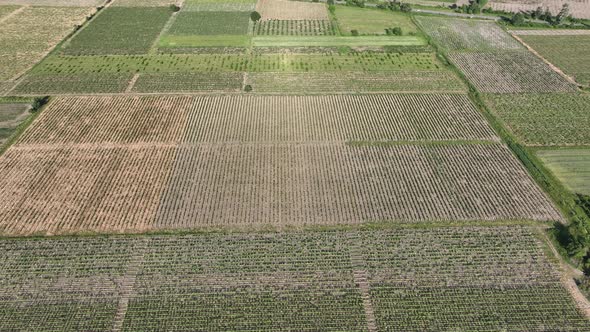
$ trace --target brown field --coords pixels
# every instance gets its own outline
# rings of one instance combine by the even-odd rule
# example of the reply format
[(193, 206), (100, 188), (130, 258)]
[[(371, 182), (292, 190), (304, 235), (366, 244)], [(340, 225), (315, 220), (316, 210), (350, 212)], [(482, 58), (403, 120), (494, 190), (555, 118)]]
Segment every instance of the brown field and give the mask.
[(140, 232), (151, 228), (161, 194), (168, 177), (174, 158), (174, 148), (165, 146), (114, 146), (110, 147), (92, 145), (78, 146), (72, 147), (49, 146), (32, 148), (28, 147), (11, 148), (0, 159), (0, 167), (2, 174), (0, 181), (4, 199), (0, 203), (0, 232), (7, 234), (55, 234), (81, 232), (124, 232), (129, 231)]
[(133, 7), (164, 7), (168, 6), (172, 4), (179, 4), (183, 2), (183, 0), (113, 0), (112, 6)]
[[(96, 7), (105, 4), (106, 0), (0, 0), (0, 5), (29, 5), (40, 6), (63, 7)], [(145, 0), (136, 0), (139, 1), (147, 1)]]
[(590, 30), (585, 30), (563, 29), (555, 29), (551, 30), (547, 29), (548, 30), (510, 30), (510, 33), (520, 36), (536, 35), (547, 36), (567, 36), (586, 35), (590, 35)]
[(327, 9), (325, 4), (321, 3), (315, 3), (281, 0), (257, 0), (256, 9), (261, 15), (263, 20), (329, 20)]

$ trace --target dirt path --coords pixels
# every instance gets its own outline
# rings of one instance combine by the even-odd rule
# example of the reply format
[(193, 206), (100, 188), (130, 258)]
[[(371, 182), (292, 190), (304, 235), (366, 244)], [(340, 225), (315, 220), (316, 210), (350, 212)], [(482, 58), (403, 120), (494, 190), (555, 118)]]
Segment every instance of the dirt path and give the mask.
[(129, 82), (129, 83), (125, 91), (125, 93), (131, 93), (135, 84), (137, 81), (139, 77), (139, 75), (140, 74), (136, 73)]
[(353, 274), (355, 283), (359, 287), (363, 303), (363, 306), (367, 322), (367, 328), (369, 332), (374, 332), (378, 331), (370, 294), (370, 286), (368, 281), (367, 274), (362, 256), (358, 249), (358, 234), (352, 233), (348, 235), (351, 239), (356, 240), (354, 245), (351, 246), (350, 251), (350, 259), (353, 270)]
[(514, 33), (510, 32), (512, 36), (524, 46), (532, 53), (539, 58), (545, 63), (553, 70), (563, 77), (568, 81), (573, 84), (579, 87), (580, 87), (580, 83), (579, 85), (573, 78), (566, 74), (559, 68), (547, 60), (540, 54), (526, 43)]
[(0, 24), (1, 24), (7, 21), (13, 17), (19, 14), (29, 7), (30, 7), (30, 5), (26, 5), (21, 7), (9, 14), (0, 19)]

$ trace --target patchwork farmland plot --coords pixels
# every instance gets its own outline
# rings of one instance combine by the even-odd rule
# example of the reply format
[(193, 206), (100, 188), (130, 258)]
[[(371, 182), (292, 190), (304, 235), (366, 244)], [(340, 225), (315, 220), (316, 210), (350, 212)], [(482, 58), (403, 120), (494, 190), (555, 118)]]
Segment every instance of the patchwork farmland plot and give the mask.
[(346, 35), (350, 35), (352, 30), (357, 30), (362, 35), (382, 35), (386, 33), (385, 29), (389, 29), (395, 27), (400, 27), (404, 35), (412, 33), (419, 33), (418, 29), (409, 16), (396, 12), (354, 7), (342, 6), (338, 6), (335, 13), (341, 33)]
[(115, 7), (167, 7), (172, 4), (177, 4), (181, 3), (181, 0), (139, 0), (141, 1), (135, 0), (112, 0), (112, 6)]
[(590, 30), (581, 30), (588, 32), (585, 34), (578, 34), (568, 35), (564, 34), (550, 35), (521, 35), (520, 38), (539, 53), (544, 58), (561, 69), (567, 74), (573, 77), (579, 84), (590, 86), (590, 55), (588, 51), (590, 48)]
[(13, 79), (22, 74), (42, 58), (66, 36), (73, 31), (75, 26), (82, 23), (88, 15), (96, 9), (84, 8), (27, 7), (16, 15), (10, 17), (0, 25), (0, 81)]
[(178, 14), (168, 33), (172, 35), (244, 35), (248, 33), (248, 28), (250, 19), (248, 12), (216, 12), (212, 11), (204, 12), (190, 12), (183, 11)]
[(244, 74), (236, 72), (202, 72), (198, 73), (184, 73), (162, 74), (141, 74), (132, 88), (131, 92), (148, 92), (152, 93), (163, 92), (238, 92), (242, 90), (243, 78)]
[(261, 15), (263, 20), (329, 20), (328, 12), (326, 8), (325, 4), (283, 0), (258, 0), (256, 4), (256, 9)]
[(254, 25), (253, 31), (255, 35), (266, 36), (266, 35), (273, 36), (330, 36), (335, 35), (335, 30), (330, 20), (266, 20), (256, 22)]
[(21, 95), (58, 94), (102, 93), (117, 93), (124, 92), (133, 76), (130, 72), (121, 74), (117, 73), (100, 73), (98, 74), (77, 74), (55, 75), (37, 74), (28, 75), (9, 93)]
[(573, 192), (586, 195), (590, 195), (590, 149), (549, 149), (547, 150), (539, 150), (537, 154), (543, 161), (546, 166)]
[(30, 5), (42, 7), (96, 7), (104, 4), (106, 0), (0, 0), (0, 6), (9, 5)]
[(467, 88), (461, 80), (450, 72), (441, 70), (429, 71), (411, 71), (402, 70), (398, 71), (385, 71), (376, 73), (358, 72), (316, 73), (279, 73), (275, 72), (263, 73), (247, 73), (247, 84), (252, 86), (254, 93), (309, 94), (342, 93), (391, 92), (415, 92), (419, 91), (438, 92), (466, 92)]
[(18, 9), (22, 7), (18, 6), (0, 6), (0, 19), (14, 12)]
[(197, 11), (201, 12), (208, 11), (219, 11), (236, 12), (240, 11), (245, 12), (251, 12), (255, 10), (256, 0), (185, 0), (181, 10), (186, 11)]
[(498, 26), (495, 22), (477, 20), (455, 19), (450, 19), (441, 17), (421, 16), (416, 16), (416, 19), (423, 28), (427, 34), (431, 36), (437, 44), (450, 51), (466, 50), (481, 51), (516, 50), (524, 49), (522, 45)]
[[(0, 240), (0, 275), (4, 281), (0, 289), (3, 299), (0, 312), (0, 328), (5, 329), (72, 328), (83, 329), (108, 329), (118, 325), (123, 331), (173, 328), (183, 330), (311, 330), (315, 329), (336, 330), (345, 325), (349, 331), (367, 331), (370, 325), (366, 308), (374, 307), (376, 325), (382, 330), (416, 331), (465, 328), (475, 331), (486, 331), (490, 329), (527, 330), (557, 329), (571, 331), (587, 329), (588, 324), (560, 282), (557, 268), (543, 250), (543, 243), (526, 227), (482, 227), (468, 226), (461, 228), (389, 228), (372, 231), (348, 231), (190, 235), (138, 237), (108, 237)], [(366, 276), (366, 289), (359, 285), (362, 276)], [(33, 293), (30, 288), (31, 282), (37, 286)], [(121, 317), (121, 324), (116, 322), (115, 316)]]
[(511, 130), (517, 136), (525, 143), (531, 145), (590, 145), (590, 132), (586, 129), (590, 128), (590, 96), (583, 94), (526, 94), (494, 95), (490, 94), (483, 97), (491, 109)]
[(512, 93), (535, 92), (539, 93), (546, 92), (577, 92), (576, 86), (554, 71), (540, 59), (526, 51), (497, 53), (485, 52), (450, 53), (449, 58), (465, 75), (468, 79), (480, 92), (491, 93)]
[(344, 36), (259, 36), (253, 38), (252, 45), (256, 47), (374, 47), (397, 46), (426, 46), (427, 42), (423, 38), (415, 36), (399, 36), (395, 37), (375, 36), (350, 37)]
[(489, 4), (490, 8), (497, 10), (516, 13), (521, 12), (534, 11), (539, 7), (549, 10), (553, 15), (557, 15), (560, 11), (565, 3), (570, 7), (569, 14), (576, 18), (583, 18), (590, 19), (590, 1), (586, 0), (492, 0)]
[(102, 144), (175, 143), (215, 143), (234, 142), (257, 143), (374, 141), (457, 140), (498, 141), (497, 137), (465, 95), (418, 95), (321, 96), (220, 96), (184, 97), (180, 96), (160, 97), (71, 97), (57, 98), (37, 119), (19, 140), (18, 145), (46, 145)]
[(124, 7), (110, 7), (103, 10), (63, 48), (61, 52), (68, 55), (97, 55), (120, 54), (145, 54), (156, 40), (172, 13), (169, 8), (145, 7), (130, 8)]

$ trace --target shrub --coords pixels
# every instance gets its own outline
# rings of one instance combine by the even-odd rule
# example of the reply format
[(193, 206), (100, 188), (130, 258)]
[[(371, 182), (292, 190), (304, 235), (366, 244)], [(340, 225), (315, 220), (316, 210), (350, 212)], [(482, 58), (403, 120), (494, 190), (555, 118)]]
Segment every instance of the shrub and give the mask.
[(259, 21), (261, 19), (261, 15), (257, 11), (253, 11), (250, 15), (251, 20), (255, 22)]
[(36, 97), (34, 100), (30, 110), (31, 113), (35, 113), (43, 107), (49, 100), (49, 96), (44, 96), (42, 97)]
[(174, 12), (176, 12), (180, 11), (181, 8), (177, 5), (176, 4), (172, 4), (168, 7)]
[(251, 92), (253, 89), (251, 85), (247, 85), (244, 87), (244, 91), (247, 92)]
[(359, 34), (358, 30), (351, 30), (351, 35), (354, 36), (359, 36)]

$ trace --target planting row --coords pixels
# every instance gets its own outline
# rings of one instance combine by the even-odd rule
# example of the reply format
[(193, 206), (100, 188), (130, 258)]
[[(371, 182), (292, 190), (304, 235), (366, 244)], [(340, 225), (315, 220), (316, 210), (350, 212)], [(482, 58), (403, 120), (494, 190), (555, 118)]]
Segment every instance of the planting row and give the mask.
[(548, 330), (575, 331), (588, 329), (588, 324), (559, 280), (559, 272), (544, 251), (543, 244), (532, 231), (525, 227), (482, 227), (469, 226), (458, 228), (387, 228), (369, 231), (358, 230), (318, 232), (268, 233), (119, 237), (0, 240), (0, 296), (4, 299), (0, 307), (0, 330), (122, 330), (126, 331), (155, 329), (200, 331), (241, 330), (332, 330), (367, 331), (373, 318), (380, 331), (425, 331), (467, 329), (473, 331), (506, 330)]

